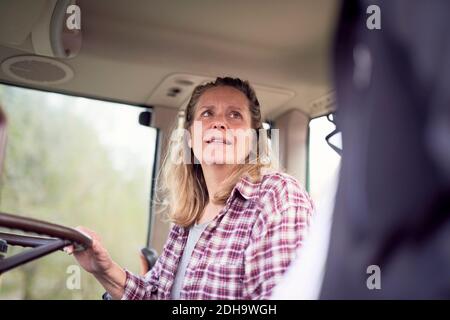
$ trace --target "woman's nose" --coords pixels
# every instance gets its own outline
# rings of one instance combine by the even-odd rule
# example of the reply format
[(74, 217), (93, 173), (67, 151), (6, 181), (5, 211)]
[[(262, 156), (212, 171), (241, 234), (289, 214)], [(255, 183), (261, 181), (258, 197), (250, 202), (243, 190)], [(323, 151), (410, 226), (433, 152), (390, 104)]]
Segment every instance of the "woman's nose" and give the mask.
[(217, 121), (213, 123), (211, 127), (212, 129), (225, 130), (227, 129), (227, 127), (225, 123), (220, 121)]

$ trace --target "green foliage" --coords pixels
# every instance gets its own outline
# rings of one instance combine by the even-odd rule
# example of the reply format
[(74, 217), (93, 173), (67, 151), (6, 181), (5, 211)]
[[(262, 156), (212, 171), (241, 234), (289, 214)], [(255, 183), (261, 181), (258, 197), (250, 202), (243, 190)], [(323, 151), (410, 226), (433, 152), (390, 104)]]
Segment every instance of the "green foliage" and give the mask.
[[(139, 261), (138, 250), (144, 246), (147, 226), (151, 168), (151, 155), (148, 145), (155, 141), (142, 141), (143, 151), (141, 155), (148, 158), (148, 166), (139, 165), (142, 161), (130, 162), (126, 171), (115, 168), (109, 146), (102, 143), (98, 133), (91, 120), (71, 111), (80, 100), (76, 98), (0, 85), (0, 100), (8, 119), (8, 139), (5, 163), (1, 179), (1, 211), (29, 216), (69, 226), (82, 225), (94, 230), (99, 234), (114, 260), (131, 271), (139, 272)], [(81, 290), (69, 290), (66, 285), (68, 265), (76, 265), (75, 259), (62, 252), (58, 252), (1, 275), (0, 299), (99, 299), (104, 291), (91, 275), (81, 272)], [(109, 108), (118, 108), (103, 103), (88, 112), (95, 113), (103, 121), (108, 121)], [(137, 108), (120, 106), (124, 112), (139, 112)], [(11, 248), (9, 255), (19, 252), (22, 248)]]

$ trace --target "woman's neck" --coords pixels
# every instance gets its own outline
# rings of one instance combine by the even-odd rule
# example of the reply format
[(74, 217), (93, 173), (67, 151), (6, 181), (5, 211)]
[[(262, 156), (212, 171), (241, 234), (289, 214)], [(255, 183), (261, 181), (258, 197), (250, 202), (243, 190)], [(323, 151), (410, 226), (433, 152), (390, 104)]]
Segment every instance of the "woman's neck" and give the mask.
[(233, 165), (229, 165), (223, 164), (225, 165), (202, 165), (203, 174), (208, 191), (209, 199), (213, 199), (215, 194), (219, 191), (223, 182), (231, 173), (233, 169)]

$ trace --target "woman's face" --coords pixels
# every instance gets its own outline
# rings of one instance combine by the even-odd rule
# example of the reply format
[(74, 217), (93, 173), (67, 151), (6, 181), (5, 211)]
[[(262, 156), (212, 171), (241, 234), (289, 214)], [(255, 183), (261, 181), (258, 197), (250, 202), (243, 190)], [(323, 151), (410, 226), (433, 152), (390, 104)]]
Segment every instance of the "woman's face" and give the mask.
[(246, 96), (240, 91), (232, 87), (223, 86), (208, 89), (202, 94), (199, 99), (196, 106), (193, 119), (193, 123), (190, 128), (190, 132), (192, 139), (192, 147), (195, 157), (199, 160), (202, 165), (223, 164), (237, 164), (244, 163), (251, 149), (255, 133), (251, 129), (251, 116), (249, 108), (249, 102)]

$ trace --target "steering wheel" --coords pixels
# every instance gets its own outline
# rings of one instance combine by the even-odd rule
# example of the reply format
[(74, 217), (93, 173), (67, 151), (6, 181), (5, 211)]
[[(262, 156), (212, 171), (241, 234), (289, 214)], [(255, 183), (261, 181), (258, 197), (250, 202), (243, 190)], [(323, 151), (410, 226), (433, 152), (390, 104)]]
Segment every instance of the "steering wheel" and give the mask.
[(9, 257), (2, 259), (2, 252), (0, 252), (0, 274), (31, 261), (42, 257), (59, 250), (69, 245), (73, 244), (76, 250), (83, 250), (92, 246), (92, 239), (84, 234), (72, 228), (66, 227), (59, 225), (21, 216), (4, 213), (0, 213), (0, 227), (42, 235), (47, 237), (40, 237), (9, 233), (0, 232), (0, 239), (4, 243), (6, 242), (7, 246), (3, 246), (5, 253), (8, 245), (34, 248)]

